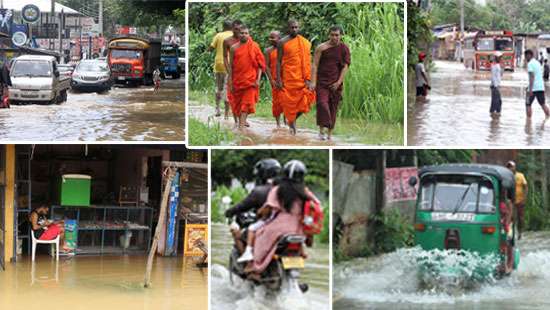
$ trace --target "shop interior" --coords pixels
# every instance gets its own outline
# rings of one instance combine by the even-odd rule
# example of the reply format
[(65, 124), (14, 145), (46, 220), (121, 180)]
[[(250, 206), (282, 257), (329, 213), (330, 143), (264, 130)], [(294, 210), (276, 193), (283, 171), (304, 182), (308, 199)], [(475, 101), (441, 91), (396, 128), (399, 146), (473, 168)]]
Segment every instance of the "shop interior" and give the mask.
[[(36, 206), (48, 205), (51, 219), (65, 221), (65, 236), (69, 247), (74, 247), (75, 255), (147, 255), (157, 223), (163, 187), (163, 173), (167, 163), (194, 163), (206, 165), (207, 153), (203, 151), (188, 150), (184, 146), (76, 145), (17, 145), (15, 165), (16, 249), (16, 260), (30, 255), (31, 248), (30, 227), (27, 214)], [(180, 179), (180, 192), (171, 241), (166, 227), (162, 232), (157, 253), (164, 256), (174, 256), (183, 255), (183, 234), (186, 224), (207, 224), (207, 168), (185, 168)], [(81, 176), (86, 177), (83, 192), (71, 185), (72, 180), (78, 182)], [(36, 255), (49, 254), (50, 248), (38, 246)]]

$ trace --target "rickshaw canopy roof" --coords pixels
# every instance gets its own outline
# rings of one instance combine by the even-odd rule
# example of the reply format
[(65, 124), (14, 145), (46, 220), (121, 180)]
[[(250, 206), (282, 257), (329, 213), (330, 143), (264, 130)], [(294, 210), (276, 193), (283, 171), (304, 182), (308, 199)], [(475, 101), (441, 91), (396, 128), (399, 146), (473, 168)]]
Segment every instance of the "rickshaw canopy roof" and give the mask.
[(424, 175), (435, 174), (462, 174), (466, 175), (472, 173), (492, 176), (498, 179), (504, 188), (506, 188), (510, 197), (514, 197), (515, 193), (515, 180), (513, 172), (509, 169), (503, 166), (487, 164), (444, 164), (440, 165), (426, 166), (421, 168), (418, 174), (421, 179)]

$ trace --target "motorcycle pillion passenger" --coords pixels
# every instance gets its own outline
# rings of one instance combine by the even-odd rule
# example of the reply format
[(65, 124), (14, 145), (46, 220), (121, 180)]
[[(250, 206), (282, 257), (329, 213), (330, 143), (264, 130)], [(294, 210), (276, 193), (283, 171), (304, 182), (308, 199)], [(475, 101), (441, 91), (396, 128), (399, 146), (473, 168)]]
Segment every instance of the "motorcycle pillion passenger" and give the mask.
[[(276, 159), (271, 158), (263, 159), (257, 162), (254, 167), (253, 173), (256, 179), (256, 185), (245, 199), (231, 208), (227, 209), (224, 214), (228, 219), (245, 212), (257, 212), (264, 204), (267, 199), (268, 194), (272, 187), (274, 179), (278, 176), (281, 170), (281, 164)], [(244, 245), (240, 239), (240, 228), (235, 222), (232, 226), (231, 231), (238, 249), (242, 253), (244, 250)]]
[[(304, 179), (307, 172), (306, 166), (300, 160), (292, 160), (284, 165), (282, 178), (276, 180), (273, 187), (270, 191), (266, 202), (262, 208), (258, 211), (259, 217), (262, 219), (258, 225), (254, 224), (249, 227), (247, 248), (237, 262), (250, 262), (245, 270), (246, 272), (261, 273), (269, 264), (276, 249), (276, 244), (280, 237), (290, 234), (295, 234), (304, 235), (304, 205), (311, 205), (311, 201), (316, 206), (315, 210), (320, 210), (319, 201), (315, 196), (305, 185)], [(310, 244), (312, 239), (309, 235)], [(315, 219), (319, 219), (318, 215)]]

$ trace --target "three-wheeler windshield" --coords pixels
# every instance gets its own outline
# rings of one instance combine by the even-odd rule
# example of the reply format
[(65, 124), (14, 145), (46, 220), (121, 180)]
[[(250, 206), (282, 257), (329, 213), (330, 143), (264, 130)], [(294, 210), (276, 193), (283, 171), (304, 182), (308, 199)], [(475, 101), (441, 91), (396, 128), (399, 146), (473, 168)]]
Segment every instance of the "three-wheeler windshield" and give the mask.
[(490, 180), (480, 177), (469, 177), (443, 176), (431, 176), (423, 179), (419, 192), (420, 202), (418, 208), (426, 211), (445, 212), (480, 213), (495, 213), (495, 196), (493, 186)]

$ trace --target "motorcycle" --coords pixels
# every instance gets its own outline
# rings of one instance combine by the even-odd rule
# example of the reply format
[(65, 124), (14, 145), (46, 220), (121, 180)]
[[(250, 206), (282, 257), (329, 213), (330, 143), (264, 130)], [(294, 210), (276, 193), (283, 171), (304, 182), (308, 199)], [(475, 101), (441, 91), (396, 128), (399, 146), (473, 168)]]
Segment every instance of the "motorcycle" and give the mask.
[[(263, 271), (258, 279), (249, 277), (249, 274), (244, 271), (246, 267), (247, 263), (238, 263), (237, 261), (241, 254), (235, 243), (230, 254), (229, 261), (230, 280), (233, 285), (235, 275), (245, 281), (249, 281), (256, 286), (263, 285), (269, 292), (278, 293), (285, 290), (298, 290), (303, 293), (307, 292), (309, 288), (308, 284), (304, 283), (299, 283), (300, 273), (304, 269), (305, 261), (303, 250), (306, 241), (306, 237), (302, 235), (290, 234), (281, 237), (278, 241), (276, 246), (276, 250), (267, 268)], [(237, 215), (235, 219), (241, 230), (240, 241), (246, 246), (248, 230), (248, 226), (257, 221), (255, 212), (245, 212)]]

